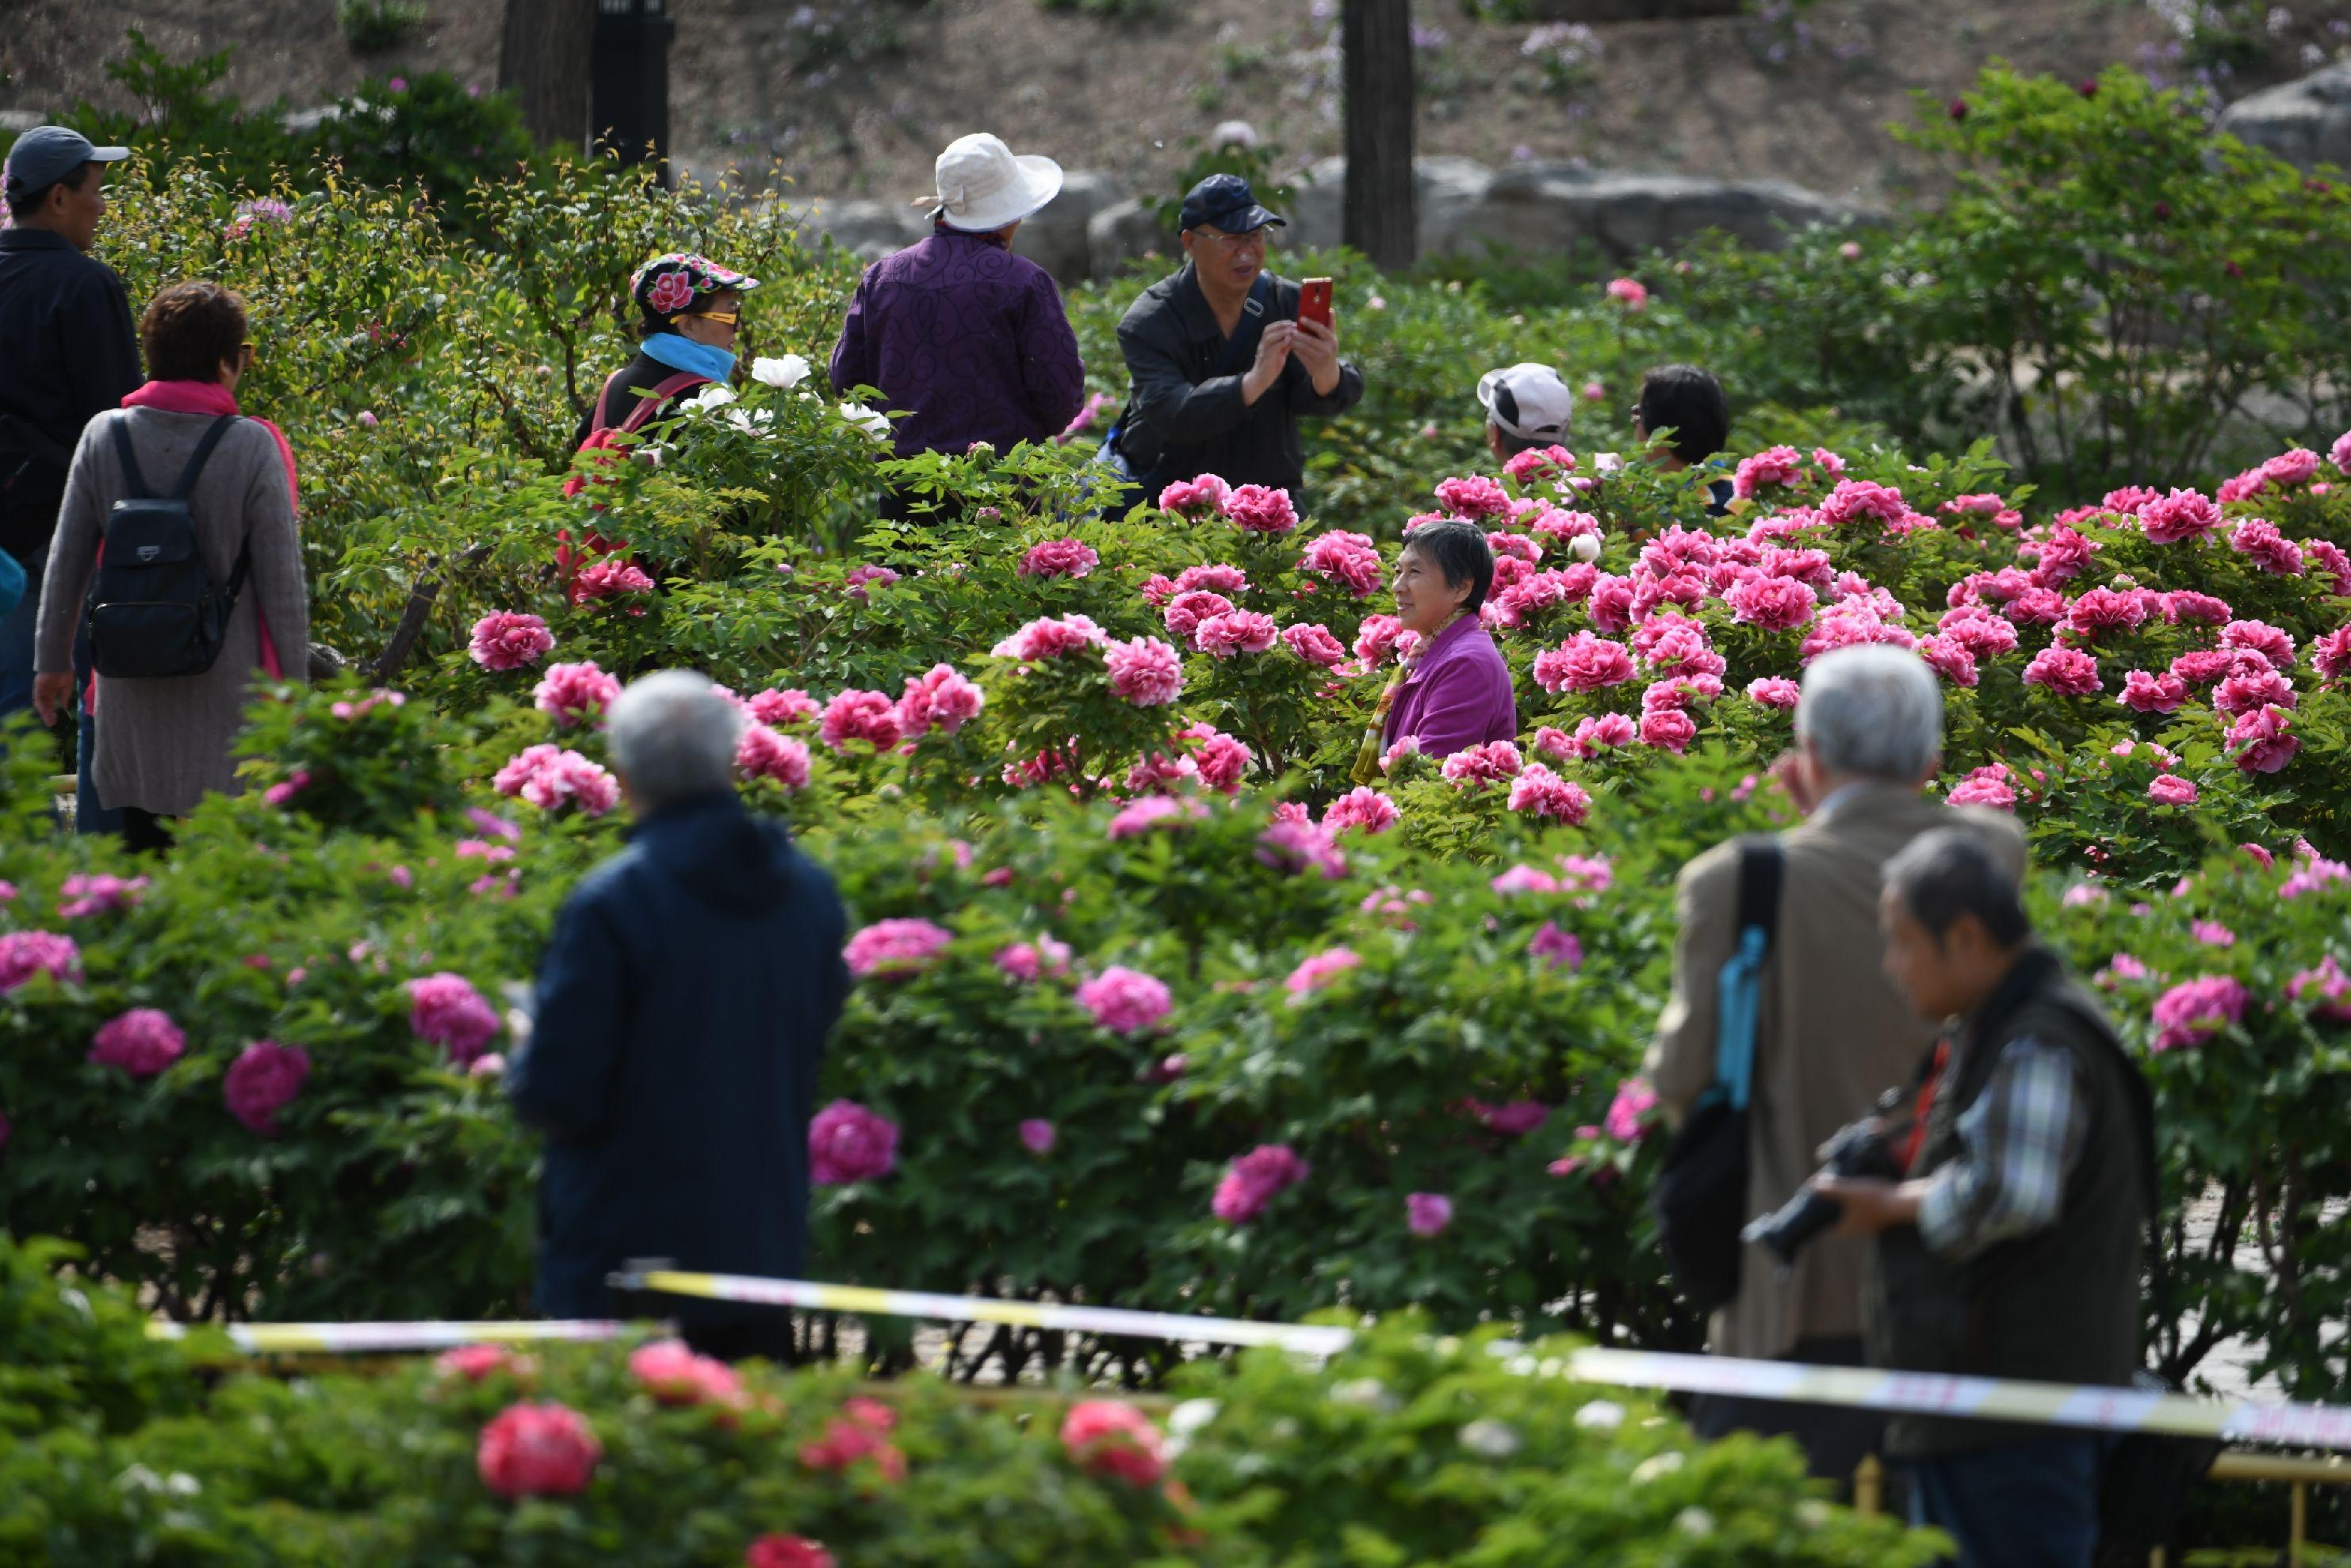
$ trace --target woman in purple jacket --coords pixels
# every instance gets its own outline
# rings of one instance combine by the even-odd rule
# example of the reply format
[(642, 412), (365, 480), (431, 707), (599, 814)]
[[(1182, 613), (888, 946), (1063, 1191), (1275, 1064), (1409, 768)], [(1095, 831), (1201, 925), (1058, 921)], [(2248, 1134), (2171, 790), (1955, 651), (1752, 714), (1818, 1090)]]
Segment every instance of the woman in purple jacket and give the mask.
[(1065, 430), (1084, 406), (1084, 380), (1078, 347), (1053, 278), (1033, 261), (1011, 252), (1010, 242), (1020, 223), (1059, 193), (1062, 171), (1049, 158), (1016, 155), (993, 134), (961, 137), (938, 156), (933, 235), (868, 267), (857, 289), (830, 362), (830, 379), (838, 392), (866, 384), (881, 391), (880, 408), (894, 413), (893, 450), (900, 458), (928, 451), (960, 455), (977, 441), (1005, 450), (1022, 441), (1039, 444)]
[(1515, 739), (1519, 730), (1511, 674), (1479, 614), (1494, 577), (1494, 558), (1484, 534), (1476, 525), (1458, 517), (1425, 524), (1406, 537), (1392, 584), (1398, 619), (1421, 640), (1413, 666), (1401, 685), (1391, 689), (1380, 745), (1384, 750), (1410, 737), (1425, 755), (1437, 759), (1483, 743)]

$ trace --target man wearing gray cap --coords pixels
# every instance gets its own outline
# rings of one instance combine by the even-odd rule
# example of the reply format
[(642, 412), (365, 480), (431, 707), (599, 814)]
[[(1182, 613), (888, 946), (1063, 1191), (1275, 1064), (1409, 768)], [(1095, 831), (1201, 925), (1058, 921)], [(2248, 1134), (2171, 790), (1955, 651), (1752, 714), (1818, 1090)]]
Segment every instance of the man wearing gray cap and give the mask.
[(0, 547), (23, 564), (29, 582), (25, 599), (0, 624), (0, 718), (31, 706), (33, 641), (43, 569), (74, 450), (88, 422), (140, 387), (142, 378), (133, 322), (122, 282), (111, 268), (89, 256), (106, 209), (105, 166), (130, 155), (123, 147), (99, 147), (64, 127), (42, 126), (20, 135), (5, 159), (4, 184), (10, 225), (0, 232)]

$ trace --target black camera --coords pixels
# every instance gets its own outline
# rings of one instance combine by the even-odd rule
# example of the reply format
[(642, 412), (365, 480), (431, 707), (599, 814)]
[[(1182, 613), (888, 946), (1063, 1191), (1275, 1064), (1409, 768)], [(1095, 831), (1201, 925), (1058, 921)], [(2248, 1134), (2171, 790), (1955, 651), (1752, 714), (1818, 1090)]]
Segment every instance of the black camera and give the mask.
[[(1842, 1204), (1806, 1186), (1776, 1212), (1751, 1220), (1741, 1231), (1742, 1241), (1767, 1245), (1784, 1268), (1792, 1265), (1797, 1254), (1821, 1233), (1834, 1228), (1842, 1217)], [(1898, 1180), (1904, 1176), (1879, 1119), (1873, 1117), (1849, 1124), (1835, 1134), (1824, 1148), (1823, 1170), (1841, 1177)]]

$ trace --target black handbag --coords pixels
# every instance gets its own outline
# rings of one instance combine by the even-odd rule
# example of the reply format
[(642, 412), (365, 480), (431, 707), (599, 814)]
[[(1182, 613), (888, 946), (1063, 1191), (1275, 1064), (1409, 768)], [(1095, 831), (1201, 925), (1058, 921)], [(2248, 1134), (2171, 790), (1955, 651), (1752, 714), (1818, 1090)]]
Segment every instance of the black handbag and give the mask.
[(1717, 979), (1717, 1075), (1672, 1140), (1651, 1201), (1671, 1280), (1677, 1293), (1699, 1312), (1710, 1312), (1730, 1302), (1738, 1292), (1743, 1249), (1740, 1232), (1750, 1217), (1748, 1205), (1750, 1162), (1748, 1109), (1753, 1074), (1762, 968), (1775, 939), (1785, 859), (1777, 839), (1757, 838), (1740, 843), (1738, 946)]

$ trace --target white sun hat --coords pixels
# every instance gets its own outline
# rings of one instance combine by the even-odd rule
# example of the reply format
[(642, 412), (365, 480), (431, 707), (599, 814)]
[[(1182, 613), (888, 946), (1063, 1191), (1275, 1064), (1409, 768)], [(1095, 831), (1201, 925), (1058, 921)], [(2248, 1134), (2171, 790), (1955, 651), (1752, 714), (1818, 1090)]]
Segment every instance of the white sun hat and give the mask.
[(976, 133), (956, 138), (939, 155), (935, 163), (935, 193), (914, 204), (931, 207), (931, 216), (956, 230), (975, 233), (989, 233), (1034, 214), (1057, 196), (1063, 183), (1063, 171), (1054, 160), (1040, 155), (1015, 155), (1003, 141), (991, 133)]

